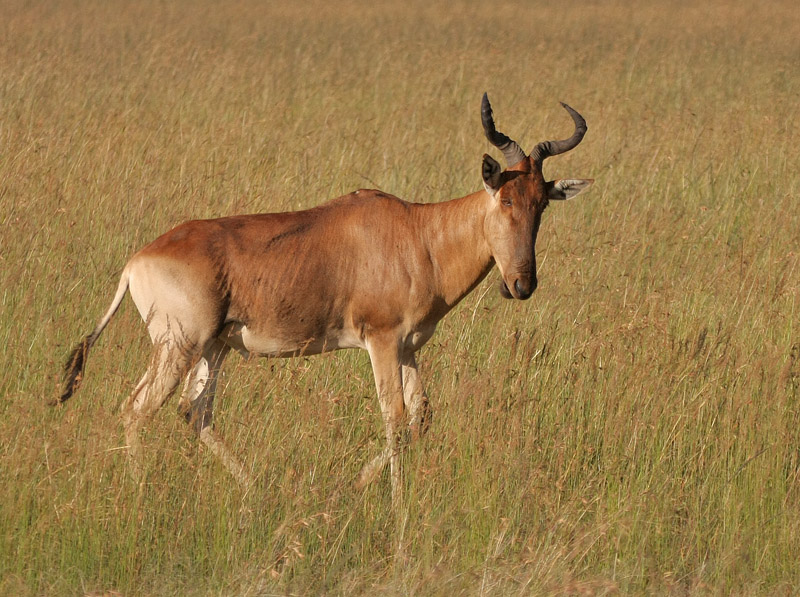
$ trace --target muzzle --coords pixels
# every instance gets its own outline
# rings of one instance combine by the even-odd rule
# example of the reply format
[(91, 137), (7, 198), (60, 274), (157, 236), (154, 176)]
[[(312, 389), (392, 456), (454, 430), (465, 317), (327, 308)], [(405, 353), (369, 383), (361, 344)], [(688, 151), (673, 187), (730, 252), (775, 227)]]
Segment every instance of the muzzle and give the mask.
[(500, 293), (503, 298), (510, 299), (516, 298), (521, 300), (525, 300), (531, 297), (531, 296), (538, 286), (536, 276), (526, 281), (520, 278), (516, 279), (514, 282), (514, 293), (511, 292), (507, 284), (504, 280), (501, 281), (499, 289)]

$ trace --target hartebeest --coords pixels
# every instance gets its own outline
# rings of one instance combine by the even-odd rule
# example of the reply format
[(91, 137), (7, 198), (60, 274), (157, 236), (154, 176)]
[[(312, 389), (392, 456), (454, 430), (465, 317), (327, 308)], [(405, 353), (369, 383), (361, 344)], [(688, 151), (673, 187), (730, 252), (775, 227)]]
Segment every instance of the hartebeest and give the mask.
[(546, 182), (542, 175), (543, 160), (578, 146), (587, 129), (583, 117), (563, 103), (574, 122), (574, 133), (566, 140), (540, 142), (528, 157), (516, 142), (496, 130), (486, 93), (480, 110), (486, 138), (503, 152), (509, 167), (505, 172), (494, 158), (484, 154), (482, 168), (483, 189), (461, 198), (433, 204), (409, 203), (377, 190), (360, 190), (306, 211), (238, 216), (182, 223), (137, 252), (126, 265), (111, 305), (96, 327), (71, 353), (65, 369), (65, 384), (59, 402), (67, 401), (81, 382), (87, 354), (121, 304), (128, 289), (155, 345), (149, 369), (122, 406), (125, 435), (134, 466), (140, 449), (139, 428), (187, 378), (179, 406), (200, 437), (241, 483), (248, 483), (249, 475), (211, 427), (217, 374), (231, 347), (243, 354), (282, 357), (313, 354), (345, 348), (363, 348), (369, 352), (385, 428), (387, 447), (360, 471), (359, 486), (369, 482), (390, 462), (393, 494), (399, 479), (399, 437), (406, 421), (414, 436), (425, 429), (429, 406), (413, 355), (430, 339), (439, 320), (481, 282), (496, 262), (502, 277), (500, 291), (505, 298), (528, 299), (537, 287), (535, 244), (543, 211), (551, 200), (570, 199), (594, 181), (568, 179)]

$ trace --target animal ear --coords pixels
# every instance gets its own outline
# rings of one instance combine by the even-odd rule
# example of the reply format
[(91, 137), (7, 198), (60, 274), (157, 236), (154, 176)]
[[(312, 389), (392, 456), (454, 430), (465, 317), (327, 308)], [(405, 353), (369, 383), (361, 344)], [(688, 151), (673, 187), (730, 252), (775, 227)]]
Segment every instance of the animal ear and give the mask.
[(564, 200), (572, 198), (590, 186), (595, 181), (592, 179), (561, 179), (554, 181), (549, 181), (545, 182), (546, 191), (547, 195), (550, 200)]
[(500, 187), (500, 178), (502, 169), (499, 163), (487, 154), (484, 153), (482, 165), (482, 176), (485, 188), (490, 195), (493, 197)]

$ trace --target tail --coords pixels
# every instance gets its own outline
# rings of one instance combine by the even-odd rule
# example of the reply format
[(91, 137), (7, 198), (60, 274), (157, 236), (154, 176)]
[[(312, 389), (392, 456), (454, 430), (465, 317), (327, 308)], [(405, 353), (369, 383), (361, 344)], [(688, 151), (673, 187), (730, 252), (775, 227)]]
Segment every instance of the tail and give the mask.
[(85, 337), (71, 352), (64, 369), (63, 391), (55, 404), (61, 404), (70, 398), (78, 389), (83, 379), (83, 372), (89, 351), (118, 309), (129, 287), (129, 276), (127, 268), (122, 273), (116, 294), (110, 307), (93, 332)]

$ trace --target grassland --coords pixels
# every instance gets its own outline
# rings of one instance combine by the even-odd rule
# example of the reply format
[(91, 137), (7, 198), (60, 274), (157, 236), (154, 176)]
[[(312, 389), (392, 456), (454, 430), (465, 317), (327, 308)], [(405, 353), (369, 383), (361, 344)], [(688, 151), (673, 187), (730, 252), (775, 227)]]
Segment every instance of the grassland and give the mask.
[[(9, 2), (0, 9), (0, 595), (253, 595), (282, 594), (487, 595), (570, 594), (794, 594), (800, 592), (800, 187), (799, 180), (800, 15), (793, 1), (596, 3), (327, 3), (316, 0), (280, 7), (258, 2)], [(565, 100), (585, 114), (590, 131), (579, 149), (546, 163), (549, 176), (596, 177), (592, 191), (547, 211), (539, 238), (540, 288), (525, 304), (501, 300), (490, 278), (444, 321), (419, 358), (435, 415), (430, 434), (404, 454), (406, 501), (393, 513), (387, 478), (358, 493), (350, 486), (361, 465), (383, 446), (368, 357), (354, 352), (282, 361), (228, 360), (221, 383), (217, 426), (259, 481), (249, 492), (241, 491), (167, 406), (147, 429), (144, 485), (129, 478), (117, 408), (143, 371), (148, 348), (142, 325), (129, 301), (95, 347), (81, 392), (62, 408), (51, 408), (68, 348), (92, 327), (110, 300), (120, 269), (133, 251), (184, 219), (308, 207), (359, 187), (378, 187), (412, 201), (438, 201), (480, 189), (480, 156), (488, 150), (477, 111), (483, 90), (492, 97), (499, 126), (530, 150), (535, 142), (568, 134), (571, 125), (556, 101)], [(393, 550), (399, 526), (407, 545), (402, 555)]]

